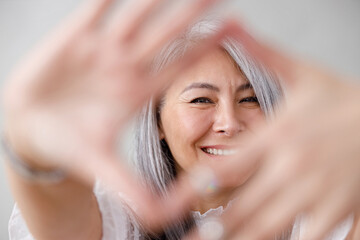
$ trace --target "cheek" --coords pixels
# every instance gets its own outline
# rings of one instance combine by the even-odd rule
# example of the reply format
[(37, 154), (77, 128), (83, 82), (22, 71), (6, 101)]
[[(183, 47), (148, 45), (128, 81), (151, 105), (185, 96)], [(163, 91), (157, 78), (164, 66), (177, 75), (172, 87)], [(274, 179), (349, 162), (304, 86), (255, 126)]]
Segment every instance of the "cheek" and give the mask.
[(249, 130), (256, 130), (257, 127), (265, 122), (265, 116), (261, 109), (259, 108), (255, 108), (257, 109), (253, 109), (245, 111), (239, 114), (241, 115), (244, 122), (246, 122), (246, 124)]
[(211, 119), (210, 114), (208, 110), (201, 110), (186, 107), (182, 108), (178, 108), (176, 111), (172, 111), (164, 115), (163, 127), (165, 135), (168, 141), (170, 141), (173, 139), (177, 140), (177, 144), (180, 141), (185, 141), (189, 144), (193, 143), (204, 135), (211, 127)]
[(184, 111), (180, 112), (178, 116), (179, 122), (179, 126), (181, 126), (183, 133), (189, 136), (188, 140), (192, 141), (196, 141), (197, 140), (206, 134), (211, 127), (212, 118), (211, 117), (211, 110), (188, 109), (187, 109)]
[(211, 114), (209, 111), (203, 110), (184, 108), (179, 108), (175, 111), (167, 112), (162, 116), (164, 117), (162, 122), (163, 126), (163, 130), (165, 135), (166, 140), (175, 159), (182, 169), (187, 170), (193, 163), (197, 161), (197, 150), (196, 145), (200, 139), (202, 139), (208, 132), (211, 127)]

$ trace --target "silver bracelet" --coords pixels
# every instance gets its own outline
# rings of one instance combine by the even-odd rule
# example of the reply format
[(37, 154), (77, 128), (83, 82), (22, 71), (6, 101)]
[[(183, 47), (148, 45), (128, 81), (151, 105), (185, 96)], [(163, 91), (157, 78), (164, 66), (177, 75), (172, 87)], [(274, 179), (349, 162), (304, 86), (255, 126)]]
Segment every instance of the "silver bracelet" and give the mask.
[(6, 139), (4, 133), (1, 136), (1, 141), (0, 146), (5, 156), (4, 156), (8, 161), (11, 166), (19, 175), (32, 182), (35, 182), (53, 184), (58, 183), (65, 179), (66, 175), (64, 171), (59, 169), (48, 171), (43, 171), (35, 169), (28, 164), (19, 157), (15, 152)]

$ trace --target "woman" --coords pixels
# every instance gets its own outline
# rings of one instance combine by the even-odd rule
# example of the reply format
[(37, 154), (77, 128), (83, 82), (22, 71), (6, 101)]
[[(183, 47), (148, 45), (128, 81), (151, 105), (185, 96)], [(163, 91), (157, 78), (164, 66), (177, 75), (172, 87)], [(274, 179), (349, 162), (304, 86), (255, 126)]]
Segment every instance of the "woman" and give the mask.
[[(246, 141), (245, 136), (253, 130), (255, 123), (264, 119), (264, 115), (268, 117), (274, 113), (274, 108), (281, 95), (280, 88), (271, 74), (250, 60), (236, 42), (229, 39), (222, 43), (222, 48), (204, 59), (195, 67), (166, 89), (158, 103), (151, 102), (144, 110), (140, 117), (136, 133), (134, 164), (140, 175), (153, 186), (153, 191), (165, 194), (169, 183), (175, 178), (177, 174), (184, 171), (188, 173), (197, 162), (217, 165), (235, 150), (235, 145)], [(156, 58), (154, 64), (156, 71), (172, 59), (183, 55), (187, 48), (191, 48), (196, 42), (208, 37), (219, 29), (220, 23), (214, 20), (205, 20), (199, 22), (163, 50), (160, 56)], [(199, 203), (197, 210), (202, 213), (220, 206), (226, 206), (235, 188), (242, 184), (248, 176), (247, 172), (241, 176), (236, 183), (232, 183), (226, 177), (222, 177), (221, 191), (208, 199), (204, 199), (205, 204)]]
[[(189, 172), (196, 162), (200, 162), (218, 164), (232, 154), (236, 145), (240, 142), (246, 142), (246, 135), (254, 131), (253, 125), (274, 113), (274, 108), (281, 95), (281, 89), (271, 74), (250, 60), (235, 41), (228, 39), (222, 43), (222, 48), (205, 57), (196, 66), (178, 79), (166, 89), (156, 104), (154, 100), (146, 106), (139, 118), (136, 133), (134, 164), (137, 171), (150, 186), (154, 192), (166, 194), (169, 183), (179, 174), (184, 171)], [(153, 62), (153, 71), (158, 72), (172, 61), (183, 56), (186, 51), (194, 47), (196, 43), (208, 38), (219, 30), (221, 22), (213, 20), (203, 20), (194, 25), (181, 36), (164, 48)], [(133, 235), (136, 240), (139, 229), (134, 220), (124, 224), (124, 219), (128, 218), (127, 213), (106, 198), (100, 187), (95, 190), (103, 220), (103, 233), (105, 239), (123, 239), (122, 234), (126, 234), (126, 239)], [(219, 207), (225, 207), (232, 196), (232, 192), (247, 179), (248, 173), (235, 183), (226, 183), (227, 179), (220, 186), (221, 191), (200, 202), (195, 208), (198, 212), (196, 222), (201, 218), (199, 213), (206, 215), (207, 210), (214, 209), (219, 213)], [(179, 239), (187, 230), (191, 221), (186, 224), (179, 224), (173, 229), (164, 232), (167, 239)], [(18, 224), (21, 215), (16, 209), (10, 224), (12, 236), (24, 231)], [(106, 226), (114, 226), (120, 229), (114, 232)], [(110, 211), (116, 207), (119, 209), (112, 213)]]
[[(145, 109), (140, 118), (137, 133), (135, 167), (155, 192), (166, 194), (169, 182), (178, 174), (190, 171), (196, 161), (218, 165), (234, 152), (235, 145), (246, 143), (247, 136), (254, 134), (254, 124), (265, 120), (264, 116), (271, 117), (281, 92), (276, 82), (270, 73), (250, 60), (243, 52), (240, 45), (229, 39), (222, 43), (222, 49), (217, 49), (202, 59), (198, 65), (180, 77), (164, 91), (160, 101), (153, 101)], [(89, 238), (99, 239), (102, 234), (103, 239), (137, 239), (145, 236), (137, 222), (135, 216), (127, 207), (117, 205), (98, 184), (95, 189), (96, 203), (89, 193), (89, 189), (84, 188), (82, 194), (71, 192), (69, 188), (79, 189), (76, 185), (81, 183), (73, 181), (56, 189), (57, 193), (50, 189), (40, 190), (38, 186), (19, 186), (27, 184), (16, 178), (13, 182), (15, 190), (25, 189), (27, 194), (47, 195), (54, 202), (45, 202), (45, 206), (31, 206), (21, 203), (33, 234), (39, 238)], [(226, 206), (233, 196), (233, 192), (248, 178), (251, 172), (240, 173), (240, 177), (231, 182), (225, 177), (218, 179), (218, 192), (205, 197), (192, 207), (201, 213), (194, 213), (193, 219), (165, 231), (164, 236), (170, 239), (177, 239), (185, 233), (194, 220), (201, 223), (200, 214), (217, 207)], [(63, 232), (55, 229), (46, 229), (32, 222), (30, 207), (50, 209), (59, 202), (53, 196), (65, 191), (68, 201), (79, 202), (85, 207), (79, 210), (79, 205), (74, 204), (75, 216), (80, 220), (85, 215), (90, 215), (91, 222), (78, 223), (71, 231), (65, 220), (70, 220), (68, 215), (63, 216), (59, 214), (53, 223), (61, 224), (67, 231)], [(183, 36), (167, 46), (153, 63), (155, 73), (178, 57), (184, 55), (187, 49), (191, 49), (193, 44), (213, 34), (218, 28), (218, 23), (204, 21), (195, 25)], [(15, 209), (10, 228), (12, 238), (31, 237), (23, 222), (19, 211)], [(38, 166), (41, 171), (55, 168), (53, 163), (46, 166), (43, 162)], [(84, 236), (78, 229), (89, 229), (91, 225), (95, 231), (87, 231)], [(210, 210), (212, 214), (220, 214), (222, 209)], [(286, 232), (281, 238), (289, 238), (291, 234)], [(82, 198), (74, 200), (74, 195)], [(55, 151), (50, 148), (46, 151)], [(69, 222), (75, 223), (76, 219)]]

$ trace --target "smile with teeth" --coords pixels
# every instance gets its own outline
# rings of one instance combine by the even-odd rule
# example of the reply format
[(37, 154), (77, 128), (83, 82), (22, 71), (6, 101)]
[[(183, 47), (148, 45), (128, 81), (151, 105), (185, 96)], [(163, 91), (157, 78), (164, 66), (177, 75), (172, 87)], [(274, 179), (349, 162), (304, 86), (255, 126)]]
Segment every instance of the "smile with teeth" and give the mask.
[(235, 150), (225, 149), (208, 148), (207, 148), (202, 148), (203, 151), (209, 154), (214, 155), (219, 155), (226, 156), (233, 155), (235, 152)]

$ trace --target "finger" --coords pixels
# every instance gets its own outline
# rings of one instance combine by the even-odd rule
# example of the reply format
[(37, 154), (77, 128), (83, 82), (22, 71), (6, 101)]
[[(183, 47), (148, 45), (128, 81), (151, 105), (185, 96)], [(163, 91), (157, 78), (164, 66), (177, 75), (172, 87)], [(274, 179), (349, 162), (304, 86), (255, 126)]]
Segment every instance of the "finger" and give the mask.
[[(112, 94), (108, 94), (104, 96), (105, 100), (101, 102), (100, 106), (106, 106), (105, 109), (112, 108), (111, 112), (115, 114), (119, 123), (124, 122), (129, 119), (137, 112), (139, 108), (143, 106), (144, 102), (148, 100), (152, 96), (156, 96), (168, 86), (172, 81), (176, 80), (179, 75), (189, 68), (203, 57), (218, 47), (219, 43), (231, 30), (232, 26), (225, 23), (223, 27), (218, 32), (199, 43), (184, 53), (184, 55), (170, 63), (157, 73), (155, 74), (147, 67), (143, 66), (139, 67), (133, 81), (138, 81), (139, 87), (141, 87), (141, 94), (129, 104), (124, 104), (120, 107), (116, 98), (121, 97), (125, 94), (129, 94), (128, 92), (124, 93), (123, 86), (116, 85), (108, 85), (111, 89), (105, 92), (112, 92)], [(96, 105), (96, 103), (91, 105), (92, 106)], [(119, 83), (121, 82), (117, 81), (115, 82)]]
[[(120, 203), (120, 196), (127, 204), (144, 213), (144, 217), (149, 219), (154, 212), (150, 211), (152, 209), (160, 209), (156, 202), (152, 193), (143, 185), (138, 180), (127, 167), (116, 155), (116, 150), (107, 147), (99, 148), (99, 142), (105, 142), (84, 134), (79, 127), (68, 132), (68, 136), (63, 138), (57, 139), (57, 142), (67, 150), (62, 152), (54, 151), (63, 159), (71, 159), (71, 161), (61, 161), (60, 167), (64, 169), (70, 176), (78, 179), (89, 186), (93, 186), (95, 180), (99, 180), (119, 198)], [(52, 135), (54, 136), (64, 136), (65, 132), (62, 134)], [(46, 148), (52, 150), (51, 145)], [(98, 138), (104, 137), (99, 134)], [(56, 131), (62, 131), (57, 128)]]
[(110, 7), (114, 2), (114, 0), (92, 0), (92, 3), (88, 4), (90, 6), (86, 9), (85, 14), (85, 22), (86, 22), (88, 26), (96, 26), (104, 17), (108, 11)]
[(144, 59), (146, 60), (153, 59), (153, 56), (167, 43), (174, 38), (183, 31), (188, 28), (189, 25), (207, 9), (214, 4), (217, 0), (197, 0), (195, 1), (190, 1), (178, 10), (173, 13), (169, 14), (170, 16), (166, 15), (160, 18), (156, 22), (147, 27), (144, 31), (140, 32), (137, 38), (133, 40), (132, 46), (135, 46), (135, 59)]
[[(271, 147), (270, 143), (274, 141), (278, 142), (275, 136), (270, 142), (268, 136), (271, 136), (274, 131), (278, 133), (274, 127), (263, 127), (261, 132), (265, 133), (252, 139), (246, 149), (241, 154), (237, 153), (234, 159), (230, 159), (229, 164), (225, 164), (221, 166), (216, 166), (216, 176), (220, 171), (222, 176), (231, 176), (243, 170), (242, 168), (248, 169), (257, 163), (258, 158)], [(262, 201), (255, 203), (261, 198), (243, 199), (242, 195), (237, 197), (232, 203), (230, 207), (223, 216), (223, 218), (217, 221), (217, 230), (215, 235), (206, 228), (205, 230), (197, 229), (188, 235), (186, 239), (217, 239), (225, 239), (232, 234), (241, 226), (242, 222), (237, 219), (238, 213), (243, 213), (247, 216), (246, 212), (249, 210), (249, 205), (245, 206), (241, 203), (245, 202), (246, 204), (251, 203), (254, 205), (260, 205)], [(261, 186), (261, 194), (268, 195), (264, 192), (271, 187), (270, 181), (264, 181), (265, 183), (269, 183), (269, 185)], [(272, 177), (266, 178), (273, 181)], [(211, 238), (216, 235), (219, 238)], [(279, 179), (278, 182), (284, 182)], [(247, 173), (247, 170), (243, 171)]]
[[(281, 137), (279, 138), (280, 131), (275, 129), (277, 134), (273, 135), (272, 142), (266, 149), (267, 160), (261, 166), (261, 167), (249, 181), (243, 186), (234, 206), (231, 211), (224, 215), (224, 221), (227, 226), (226, 232), (236, 232), (239, 224), (244, 224), (244, 222), (255, 216), (258, 211), (272, 202), (279, 198), (281, 203), (285, 197), (295, 196), (299, 196), (298, 194), (288, 193), (296, 189), (313, 189), (312, 187), (316, 186), (311, 179), (320, 177), (313, 171), (309, 171), (310, 166), (303, 164), (305, 155), (298, 152), (298, 141), (292, 143), (288, 141), (286, 144), (281, 144)], [(276, 148), (279, 144), (283, 147), (280, 149)], [(280, 203), (276, 206), (282, 207), (283, 201), (281, 205)], [(299, 200), (295, 198), (294, 204)]]
[(97, 153), (93, 151), (86, 151), (89, 153), (80, 155), (81, 159), (86, 159), (86, 162), (82, 161), (74, 161), (71, 167), (68, 168), (68, 172), (76, 177), (80, 180), (92, 186), (94, 182), (95, 178), (100, 181), (103, 186), (105, 186), (112, 198), (120, 204), (126, 203), (135, 213), (143, 227), (150, 230), (158, 229), (170, 224), (168, 211), (166, 215), (164, 207), (161, 203), (160, 199), (153, 195), (148, 188), (137, 179), (125, 165), (119, 162), (119, 158), (112, 155), (101, 153)]
[(141, 1), (133, 0), (131, 1), (127, 1), (124, 6), (120, 8), (115, 17), (110, 22), (108, 26), (106, 31), (116, 39), (116, 41), (122, 42), (131, 40), (134, 35), (140, 30), (142, 25), (145, 23), (149, 16), (155, 8), (159, 6), (164, 0), (145, 0)]
[(246, 31), (244, 27), (238, 24), (236, 29), (231, 36), (240, 42), (245, 48), (250, 55), (263, 64), (281, 75), (286, 84), (293, 85), (296, 81), (301, 80), (296, 78), (296, 73), (301, 70), (301, 65), (292, 57), (288, 56), (281, 52), (263, 44), (253, 38), (248, 31)]
[(99, 24), (106, 14), (109, 8), (113, 3), (116, 0), (91, 0), (90, 2), (86, 1), (79, 7), (77, 11), (76, 10), (68, 20), (68, 24), (65, 25), (67, 26), (77, 26), (83, 29), (84, 28), (86, 29), (95, 27)]
[[(89, 150), (88, 146), (82, 151), (78, 151), (79, 156), (75, 157), (77, 161), (71, 162), (67, 168), (70, 173), (89, 185), (93, 185), (95, 176), (105, 186), (113, 193), (114, 200), (118, 200), (120, 204), (125, 201), (130, 208), (134, 211), (143, 228), (156, 232), (172, 224), (174, 221), (182, 219), (189, 212), (191, 204), (198, 198), (199, 194), (198, 190), (192, 186), (191, 179), (180, 176), (180, 180), (172, 187), (167, 195), (162, 197), (153, 194), (146, 185), (133, 175), (125, 165), (115, 155), (103, 152)], [(196, 179), (201, 182), (208, 181), (209, 177), (199, 172), (192, 174), (199, 177)], [(76, 145), (78, 149), (82, 149), (80, 145)]]
[(267, 239), (291, 230), (291, 226), (296, 216), (303, 211), (310, 205), (317, 201), (321, 197), (322, 193), (326, 191), (324, 187), (324, 183), (320, 181), (316, 171), (314, 171), (309, 174), (307, 174), (300, 180), (294, 182), (290, 181), (280, 188), (277, 188), (275, 192), (252, 212), (246, 218), (242, 218), (243, 226), (240, 230), (236, 229), (237, 233), (233, 236), (237, 239)]
[[(289, 169), (284, 162), (290, 159), (283, 154), (283, 162), (277, 156), (277, 162), (268, 161), (267, 166), (262, 169), (255, 175), (255, 179), (251, 180), (242, 187), (242, 191), (223, 215), (220, 222), (223, 224), (224, 232), (223, 238), (228, 239), (267, 239), (282, 230), (292, 222), (294, 217), (307, 201), (300, 200), (299, 195), (301, 195), (300, 186), (294, 187), (288, 187), (294, 185), (295, 175), (286, 169)], [(289, 205), (284, 204), (284, 198), (291, 196), (295, 199), (289, 201)], [(309, 180), (304, 183), (300, 182), (305, 186), (312, 184), (313, 180)], [(190, 239), (199, 239), (199, 233), (192, 235)], [(304, 191), (308, 188), (303, 187)]]
[[(345, 186), (339, 186), (321, 197), (323, 198), (319, 200), (316, 205), (312, 207), (307, 216), (306, 220), (305, 233), (301, 239), (307, 240), (308, 239), (323, 239), (333, 229), (342, 221), (349, 216), (351, 210), (353, 209), (354, 201), (350, 195), (349, 197), (349, 191), (353, 192), (352, 188)], [(344, 238), (347, 236), (343, 236)]]
[(253, 178), (245, 185), (231, 208), (231, 210), (226, 212), (223, 217), (226, 228), (226, 233), (230, 235), (230, 236), (238, 231), (238, 226), (245, 223), (246, 220), (257, 212), (258, 209), (267, 204), (274, 197), (293, 180), (293, 174), (288, 169), (287, 163), (291, 154), (284, 154), (282, 155), (278, 155), (275, 162), (268, 161), (264, 167), (259, 170)]
[(86, 153), (80, 153), (71, 164), (71, 166), (65, 166), (65, 169), (71, 174), (91, 185), (95, 179), (98, 179), (111, 190), (128, 197), (123, 200), (129, 199), (133, 204), (137, 205), (137, 201), (142, 198), (144, 205), (148, 205), (151, 198), (152, 194), (143, 187), (124, 164), (120, 162), (118, 158), (112, 155), (89, 150), (88, 147)]
[[(162, 199), (161, 204), (162, 208), (166, 211), (164, 213), (168, 222), (172, 222), (176, 220), (182, 219), (183, 217), (188, 215), (193, 205), (199, 198), (209, 194), (208, 188), (214, 181), (214, 175), (213, 171), (209, 167), (199, 165), (192, 168), (189, 174), (183, 174), (179, 176), (177, 182), (169, 187), (169, 191), (164, 199)], [(171, 214), (168, 214), (170, 210)]]
[[(295, 139), (287, 137), (293, 133), (295, 128), (292, 123), (295, 116), (291, 114), (283, 114), (278, 116), (277, 121), (271, 123), (259, 124), (256, 126), (257, 130), (253, 135), (247, 137), (246, 145), (241, 144), (235, 154), (225, 162), (220, 165), (217, 164), (216, 169), (217, 171), (227, 178), (231, 178), (233, 176), (243, 175), (251, 172), (258, 171), (259, 168), (265, 168), (265, 162), (272, 162), (268, 159), (274, 155), (279, 154), (275, 151), (281, 144), (285, 149), (285, 144), (289, 144)], [(295, 151), (288, 150), (283, 152), (280, 156), (276, 161), (277, 162), (286, 161), (286, 154), (290, 154), (287, 157), (291, 157), (295, 155)], [(278, 167), (286, 167), (286, 164)], [(284, 142), (284, 137), (288, 140)], [(286, 176), (283, 174), (278, 174), (281, 176)]]
[[(172, 81), (176, 80), (178, 76), (188, 69), (201, 59), (219, 46), (219, 42), (231, 31), (232, 26), (225, 24), (223, 28), (219, 30), (216, 34), (203, 41), (187, 51), (184, 56), (178, 59), (171, 63), (158, 73), (156, 75), (150, 76), (146, 79), (144, 79), (142, 84), (144, 92), (144, 96), (148, 98), (150, 96), (155, 96), (165, 89)], [(145, 100), (139, 98), (139, 103), (141, 103)]]

